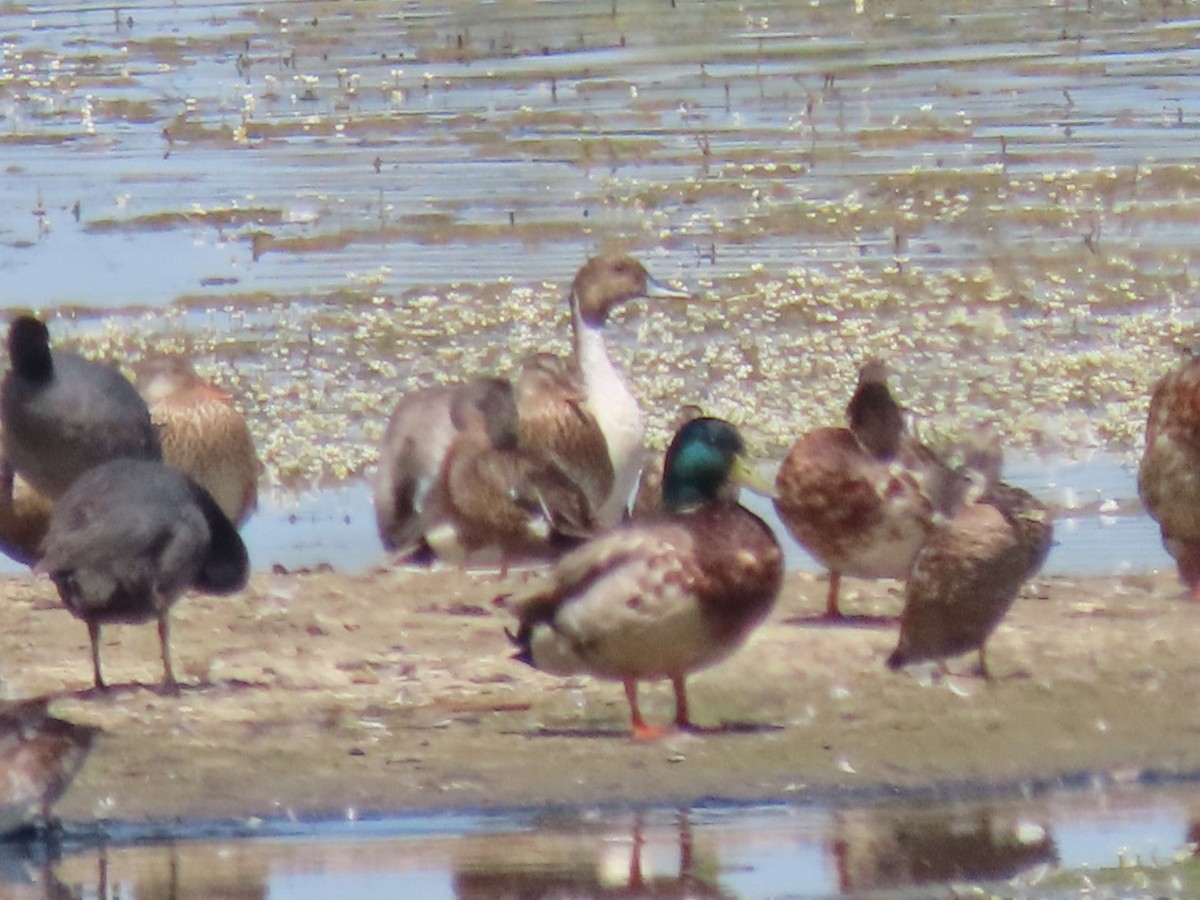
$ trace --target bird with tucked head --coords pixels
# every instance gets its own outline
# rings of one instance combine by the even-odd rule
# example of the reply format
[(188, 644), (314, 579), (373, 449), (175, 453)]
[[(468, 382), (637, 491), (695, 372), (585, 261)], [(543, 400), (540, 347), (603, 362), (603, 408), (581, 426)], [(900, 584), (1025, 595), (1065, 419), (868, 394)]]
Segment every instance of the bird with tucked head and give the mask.
[(100, 663), (100, 632), (102, 624), (157, 621), (166, 690), (178, 690), (170, 656), (169, 613), (174, 604), (188, 589), (222, 596), (243, 589), (250, 573), (247, 550), (236, 529), (207, 492), (193, 480), (172, 467), (156, 461), (121, 459), (99, 465), (81, 476), (55, 504), (37, 569), (51, 577), (67, 609), (88, 625), (95, 688), (105, 689)]
[(823, 427), (808, 432), (796, 440), (777, 473), (775, 509), (791, 534), (830, 574), (825, 616), (835, 620), (843, 617), (839, 604), (841, 578), (845, 574), (863, 578), (905, 578), (915, 553), (933, 527), (937, 515), (946, 511), (951, 472), (939, 457), (907, 431), (903, 412), (887, 389), (887, 369), (880, 361), (869, 361), (860, 370), (857, 388), (847, 407), (848, 427)]
[(986, 643), (1019, 594), (1022, 585), (1040, 569), (1049, 552), (1054, 534), (1048, 508), (1029, 492), (1000, 480), (1002, 454), (998, 432), (984, 425), (968, 436), (964, 463), (956, 472), (952, 490), (955, 512), (938, 523), (915, 555), (905, 585), (905, 604), (900, 616), (900, 638), (886, 665), (894, 670), (924, 660), (937, 660), (944, 670), (946, 659), (972, 650), (978, 651), (978, 673), (987, 679)]

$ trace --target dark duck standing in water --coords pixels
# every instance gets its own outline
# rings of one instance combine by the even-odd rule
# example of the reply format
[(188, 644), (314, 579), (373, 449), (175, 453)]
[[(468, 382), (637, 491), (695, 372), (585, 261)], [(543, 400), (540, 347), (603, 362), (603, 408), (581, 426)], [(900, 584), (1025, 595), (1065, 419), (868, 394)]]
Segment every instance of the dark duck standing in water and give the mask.
[(0, 418), (4, 435), (3, 501), (11, 501), (13, 472), (22, 476), (34, 489), (53, 501), (62, 496), (81, 475), (103, 462), (120, 458), (161, 460), (159, 439), (145, 403), (132, 385), (114, 368), (67, 352), (50, 350), (47, 326), (33, 317), (21, 316), (10, 324), (7, 342), (12, 367), (0, 385)]
[(1192, 600), (1200, 601), (1200, 356), (1192, 355), (1158, 381), (1152, 393), (1145, 432), (1145, 446), (1138, 470), (1138, 494), (1148, 513), (1160, 526), (1163, 545), (1175, 562), (1180, 579)]
[(627, 525), (596, 538), (562, 558), (546, 576), (510, 599), (509, 606), (518, 617), (518, 630), (511, 638), (520, 647), (517, 659), (551, 674), (585, 674), (624, 682), (635, 738), (651, 738), (663, 733), (645, 723), (638, 704), (637, 682), (648, 679), (670, 679), (675, 690), (675, 728), (692, 729), (685, 687), (686, 674), (722, 661), (739, 647), (774, 607), (783, 579), (782, 551), (766, 523), (722, 494), (731, 479), (767, 494), (772, 490), (748, 465), (741, 436), (733, 426), (719, 419), (698, 418), (682, 426), (669, 447), (664, 468), (663, 515)]
[(973, 434), (964, 465), (954, 475), (958, 510), (938, 524), (916, 554), (905, 586), (905, 605), (900, 617), (901, 632), (897, 648), (886, 662), (893, 671), (911, 663), (936, 659), (944, 670), (944, 659), (977, 649), (979, 675), (989, 679), (985, 644), (1019, 594), (1022, 585), (1040, 569), (1050, 550), (1053, 534), (1051, 516), (1045, 505), (1026, 490), (1001, 482), (1002, 454), (998, 435), (988, 427)]
[(864, 578), (905, 578), (914, 554), (934, 526), (935, 516), (946, 511), (951, 473), (933, 451), (918, 442), (907, 430), (902, 410), (887, 389), (887, 369), (881, 361), (869, 361), (860, 368), (858, 384), (846, 410), (848, 427), (824, 427), (808, 432), (794, 443), (777, 474), (775, 505), (781, 519), (798, 543), (831, 572), (825, 618), (842, 619), (838, 601), (843, 574)]
[(77, 480), (55, 505), (38, 569), (50, 576), (67, 608), (87, 624), (91, 645), (95, 688), (106, 688), (100, 665), (100, 631), (102, 624), (157, 621), (166, 690), (177, 690), (169, 649), (169, 615), (171, 607), (187, 589), (213, 594), (229, 594), (242, 589), (248, 581), (249, 563), (246, 548), (233, 525), (205, 490), (179, 471), (156, 461), (116, 460), (94, 468)]

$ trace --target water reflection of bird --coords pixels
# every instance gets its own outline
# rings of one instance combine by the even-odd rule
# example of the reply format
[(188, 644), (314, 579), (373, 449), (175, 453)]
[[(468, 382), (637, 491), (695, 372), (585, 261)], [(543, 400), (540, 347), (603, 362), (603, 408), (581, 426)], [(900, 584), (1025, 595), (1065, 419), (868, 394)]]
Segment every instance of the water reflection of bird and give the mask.
[[(546, 411), (522, 423), (522, 441), (528, 446), (554, 456), (561, 448), (571, 447), (578, 464), (587, 464), (590, 474), (580, 482), (590, 494), (598, 525), (609, 528), (626, 514), (643, 463), (645, 428), (638, 402), (622, 374), (610, 359), (604, 337), (604, 327), (611, 310), (638, 297), (687, 297), (686, 293), (674, 290), (651, 278), (643, 265), (631, 256), (601, 255), (588, 260), (575, 277), (568, 297), (571, 310), (574, 355), (566, 367), (578, 374), (579, 395), (572, 397), (562, 394), (556, 400), (557, 413), (551, 411), (547, 394)], [(596, 437), (589, 419), (594, 420), (605, 440), (608, 465), (604, 467), (601, 449), (595, 446)], [(610, 478), (612, 486), (605, 497), (600, 489)], [(585, 453), (580, 449), (587, 444), (593, 447)]]
[(482, 900), (560, 898), (723, 898), (734, 897), (718, 884), (719, 862), (709, 853), (698, 853), (688, 812), (682, 811), (677, 814), (677, 863), (672, 871), (654, 872), (646, 850), (655, 841), (647, 833), (645, 814), (635, 813), (628, 840), (613, 840), (609, 834), (597, 835), (594, 825), (581, 825), (576, 829), (558, 819), (553, 823), (554, 841), (547, 846), (544, 834), (524, 832), (518, 835), (490, 835), (487, 845), (462, 854), (455, 866), (453, 880), (457, 900)]
[(937, 809), (887, 808), (842, 811), (836, 814), (831, 849), (838, 875), (840, 894), (855, 894), (902, 889), (951, 882), (1006, 881), (1035, 865), (1057, 862), (1057, 847), (1045, 827), (1031, 823), (1023, 823), (991, 810), (967, 811), (944, 811)]
[(1159, 524), (1164, 547), (1175, 561), (1179, 577), (1193, 600), (1200, 600), (1200, 356), (1191, 356), (1159, 380), (1152, 393), (1145, 432), (1145, 446), (1138, 470), (1138, 493), (1147, 511)]
[(169, 614), (171, 606), (189, 589), (216, 594), (233, 593), (246, 585), (249, 572), (248, 555), (237, 530), (204, 489), (176, 470), (161, 463), (137, 460), (114, 460), (83, 474), (59, 500), (53, 512), (38, 569), (50, 576), (67, 608), (89, 626), (95, 688), (105, 688), (100, 665), (99, 642), (101, 624), (116, 622), (137, 623), (157, 619), (166, 689), (177, 687), (169, 653)]
[(12, 366), (0, 387), (0, 419), (4, 434), (4, 502), (10, 498), (13, 471), (50, 500), (56, 500), (85, 472), (101, 463), (115, 458), (161, 459), (160, 443), (146, 405), (132, 385), (113, 367), (63, 351), (50, 351), (48, 330), (42, 321), (23, 315), (10, 324), (7, 342)]
[(821, 427), (803, 435), (793, 444), (777, 475), (775, 507), (789, 532), (815, 559), (831, 571), (825, 617), (840, 619), (839, 594), (843, 574), (865, 578), (904, 578), (918, 548), (932, 529), (936, 512), (945, 509), (950, 473), (938, 457), (913, 437), (906, 428), (903, 413), (888, 390), (886, 365), (874, 359), (861, 366), (857, 388), (847, 407), (848, 428)]
[(979, 674), (988, 677), (985, 652), (988, 639), (1014, 601), (1023, 583), (1040, 569), (1050, 550), (1053, 532), (1048, 508), (1030, 493), (999, 480), (1002, 458), (998, 435), (988, 427), (973, 433), (963, 468), (957, 476), (963, 494), (961, 508), (937, 525), (915, 556), (905, 587), (905, 605), (900, 618), (899, 644), (886, 663), (893, 669), (924, 660), (939, 660), (977, 649)]
[(246, 419), (234, 404), (232, 395), (198, 375), (186, 356), (151, 356), (134, 366), (135, 384), (148, 405), (151, 418), (159, 433), (164, 460), (185, 472), (206, 489), (229, 519), (240, 527), (257, 508), (257, 485), (261, 466)]
[(425, 539), (439, 557), (464, 562), (474, 554), (491, 549), (498, 551), (502, 570), (513, 560), (553, 557), (590, 534), (594, 527), (586, 496), (550, 459), (518, 445), (517, 408), (511, 384), (501, 379), (477, 379), (457, 395), (451, 409), (451, 420), (457, 430), (432, 491), (434, 506), (443, 512), (439, 527), (425, 531)]
[(87, 757), (98, 729), (65, 721), (50, 715), (46, 698), (0, 703), (0, 839), (42, 821), (49, 821), (52, 805), (64, 794)]
[(746, 462), (743, 439), (732, 425), (719, 419), (701, 418), (683, 425), (667, 451), (663, 494), (666, 511), (660, 518), (625, 526), (593, 540), (562, 558), (549, 574), (510, 599), (520, 624), (513, 639), (520, 649), (517, 659), (553, 674), (585, 673), (624, 682), (635, 737), (646, 738), (661, 733), (644, 722), (636, 699), (639, 679), (671, 679), (676, 697), (675, 727), (692, 729), (685, 689), (687, 673), (717, 663), (738, 648), (772, 608), (782, 585), (782, 553), (768, 525), (736, 503), (719, 497), (729, 479), (770, 492)]

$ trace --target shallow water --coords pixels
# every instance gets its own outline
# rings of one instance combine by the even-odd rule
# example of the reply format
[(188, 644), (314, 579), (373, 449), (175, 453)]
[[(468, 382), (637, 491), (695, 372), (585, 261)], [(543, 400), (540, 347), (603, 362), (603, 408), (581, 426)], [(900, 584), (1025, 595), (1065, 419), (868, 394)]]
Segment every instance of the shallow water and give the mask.
[(1125, 787), (1011, 798), (890, 802), (740, 806), (701, 804), (685, 809), (614, 810), (558, 808), (483, 814), (437, 814), (311, 823), (279, 821), (182, 826), (169, 834), (114, 823), (104, 835), (68, 833), (56, 859), (41, 845), (10, 847), (0, 861), (0, 875), (12, 897), (52, 897), (62, 887), (79, 897), (230, 896), (295, 900), (389, 896), (441, 898), (668, 896), (750, 898), (860, 895), (917, 896), (984, 885), (1002, 894), (1035, 897), (1072, 896), (1092, 884), (1096, 896), (1125, 896), (1133, 888), (1179, 894), (1198, 884), (1194, 856), (1199, 798), (1194, 787), (1179, 784), (1171, 790)]
[(1150, 384), (1194, 338), (1192, 258), (1196, 52), (1189, 6), (1098, 3), (993, 4), (981, 11), (950, 3), (669, 3), (641, 0), (525, 4), (423, 3), (139, 2), (120, 8), (32, 4), (0, 7), (0, 146), (0, 259), (9, 305), (47, 310), (57, 338), (119, 360), (160, 348), (192, 351), (203, 370), (239, 392), (267, 460), (270, 483), (300, 490), (368, 475), (386, 417), (400, 392), (471, 371), (507, 371), (527, 350), (567, 346), (562, 292), (578, 263), (601, 248), (628, 249), (702, 298), (623, 312), (611, 330), (614, 351), (643, 395), (658, 444), (681, 402), (737, 419), (766, 457), (778, 459), (798, 430), (839, 419), (857, 361), (870, 354), (893, 357), (901, 398), (943, 434), (985, 417), (1000, 420), (1014, 450), (1073, 460), (1097, 451), (1130, 461), (1137, 451)]

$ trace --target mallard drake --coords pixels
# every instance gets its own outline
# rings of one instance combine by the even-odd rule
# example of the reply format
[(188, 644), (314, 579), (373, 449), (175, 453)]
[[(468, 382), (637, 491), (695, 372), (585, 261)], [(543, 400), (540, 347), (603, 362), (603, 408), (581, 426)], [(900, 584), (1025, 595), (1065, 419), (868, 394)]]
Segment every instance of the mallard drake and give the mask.
[(64, 794), (87, 757), (99, 729), (66, 721), (50, 715), (46, 697), (0, 703), (0, 770), (5, 774), (0, 780), (0, 840), (50, 819), (51, 807)]
[(591, 533), (594, 527), (588, 502), (581, 489), (548, 458), (518, 446), (517, 411), (512, 385), (504, 379), (476, 379), (457, 395), (451, 409), (451, 419), (456, 431), (432, 491), (431, 505), (440, 511), (440, 523), (425, 531), (425, 540), (440, 558), (466, 563), (483, 551), (498, 551), (502, 571), (510, 561), (555, 556)]
[(235, 405), (231, 394), (198, 375), (187, 357), (174, 355), (147, 358), (134, 366), (135, 385), (147, 403), (152, 421), (159, 432), (164, 460), (187, 474), (207, 490), (228, 518), (240, 527), (257, 509), (258, 477), (262, 469), (246, 419)]
[[(631, 512), (631, 519), (639, 520), (659, 515), (663, 512), (663, 465), (666, 457), (664, 452), (643, 468)], [(694, 403), (681, 406), (672, 423), (672, 435), (686, 423), (704, 415), (702, 408)], [(736, 500), (740, 489), (738, 485), (731, 481), (725, 486), (723, 499)]]
[(771, 610), (781, 589), (784, 556), (771, 530), (761, 519), (720, 494), (730, 479), (767, 493), (772, 489), (750, 469), (738, 429), (723, 420), (700, 417), (682, 426), (667, 451), (663, 492), (665, 512), (659, 519), (624, 525), (594, 539), (563, 557), (546, 576), (508, 600), (518, 620), (517, 633), (508, 635), (519, 648), (516, 659), (554, 675), (585, 674), (624, 682), (635, 738), (649, 738), (661, 733), (645, 723), (638, 706), (637, 681), (648, 679), (671, 679), (676, 697), (675, 727), (692, 729), (685, 687), (687, 673), (715, 664), (734, 652)]
[(893, 671), (910, 663), (936, 659), (943, 664), (946, 658), (977, 649), (979, 673), (987, 679), (986, 642), (1016, 598), (1023, 583), (1039, 571), (1051, 548), (1053, 531), (1049, 509), (1029, 492), (999, 480), (1002, 459), (998, 436), (988, 428), (977, 432), (966, 452), (966, 462), (956, 474), (957, 512), (938, 523), (915, 555), (905, 586), (905, 604), (901, 615), (899, 644), (886, 663)]
[[(588, 260), (575, 276), (569, 295), (573, 335), (574, 357), (565, 367), (576, 372), (581, 392), (564, 389), (545, 396), (543, 406), (520, 426), (523, 445), (554, 458), (565, 450), (572, 456), (572, 466), (589, 468), (590, 474), (577, 477), (589, 496), (599, 527), (610, 527), (625, 516), (643, 464), (645, 428), (638, 401), (609, 356), (604, 338), (604, 327), (610, 312), (621, 304), (640, 297), (689, 297), (654, 280), (638, 260), (624, 255), (601, 255)], [(603, 462), (605, 454), (597, 446), (591, 419), (596, 423), (605, 440), (608, 465)], [(606, 494), (599, 489), (606, 483), (612, 483)], [(581, 409), (589, 416), (579, 416)]]
[(1200, 356), (1191, 356), (1161, 378), (1153, 389), (1145, 432), (1145, 446), (1138, 470), (1138, 494), (1149, 515), (1159, 523), (1164, 547), (1175, 561), (1179, 576), (1191, 599), (1200, 601)]
[(794, 443), (777, 473), (775, 506), (788, 531), (815, 559), (831, 571), (825, 616), (830, 619), (842, 618), (838, 602), (842, 574), (865, 578), (905, 578), (915, 553), (933, 527), (936, 513), (945, 512), (951, 472), (940, 459), (906, 430), (903, 412), (887, 389), (887, 366), (875, 359), (861, 366), (857, 388), (847, 407), (848, 428), (822, 427), (804, 434)]
[(7, 468), (19, 474), (36, 490), (53, 501), (62, 496), (77, 478), (98, 464), (115, 458), (162, 459), (159, 439), (144, 401), (130, 382), (114, 368), (64, 351), (51, 351), (47, 326), (32, 316), (20, 316), (11, 323), (7, 338), (11, 367), (0, 386), (0, 422), (3, 426), (6, 475), (5, 488), (12, 483)]
[(101, 625), (113, 622), (136, 623), (157, 619), (166, 689), (177, 689), (169, 652), (169, 614), (171, 606), (189, 589), (214, 594), (229, 594), (244, 588), (250, 571), (246, 548), (235, 527), (204, 489), (178, 470), (159, 462), (123, 459), (107, 462), (82, 475), (55, 504), (37, 570), (50, 576), (67, 608), (89, 626), (95, 688), (106, 688), (100, 665), (99, 642)]

